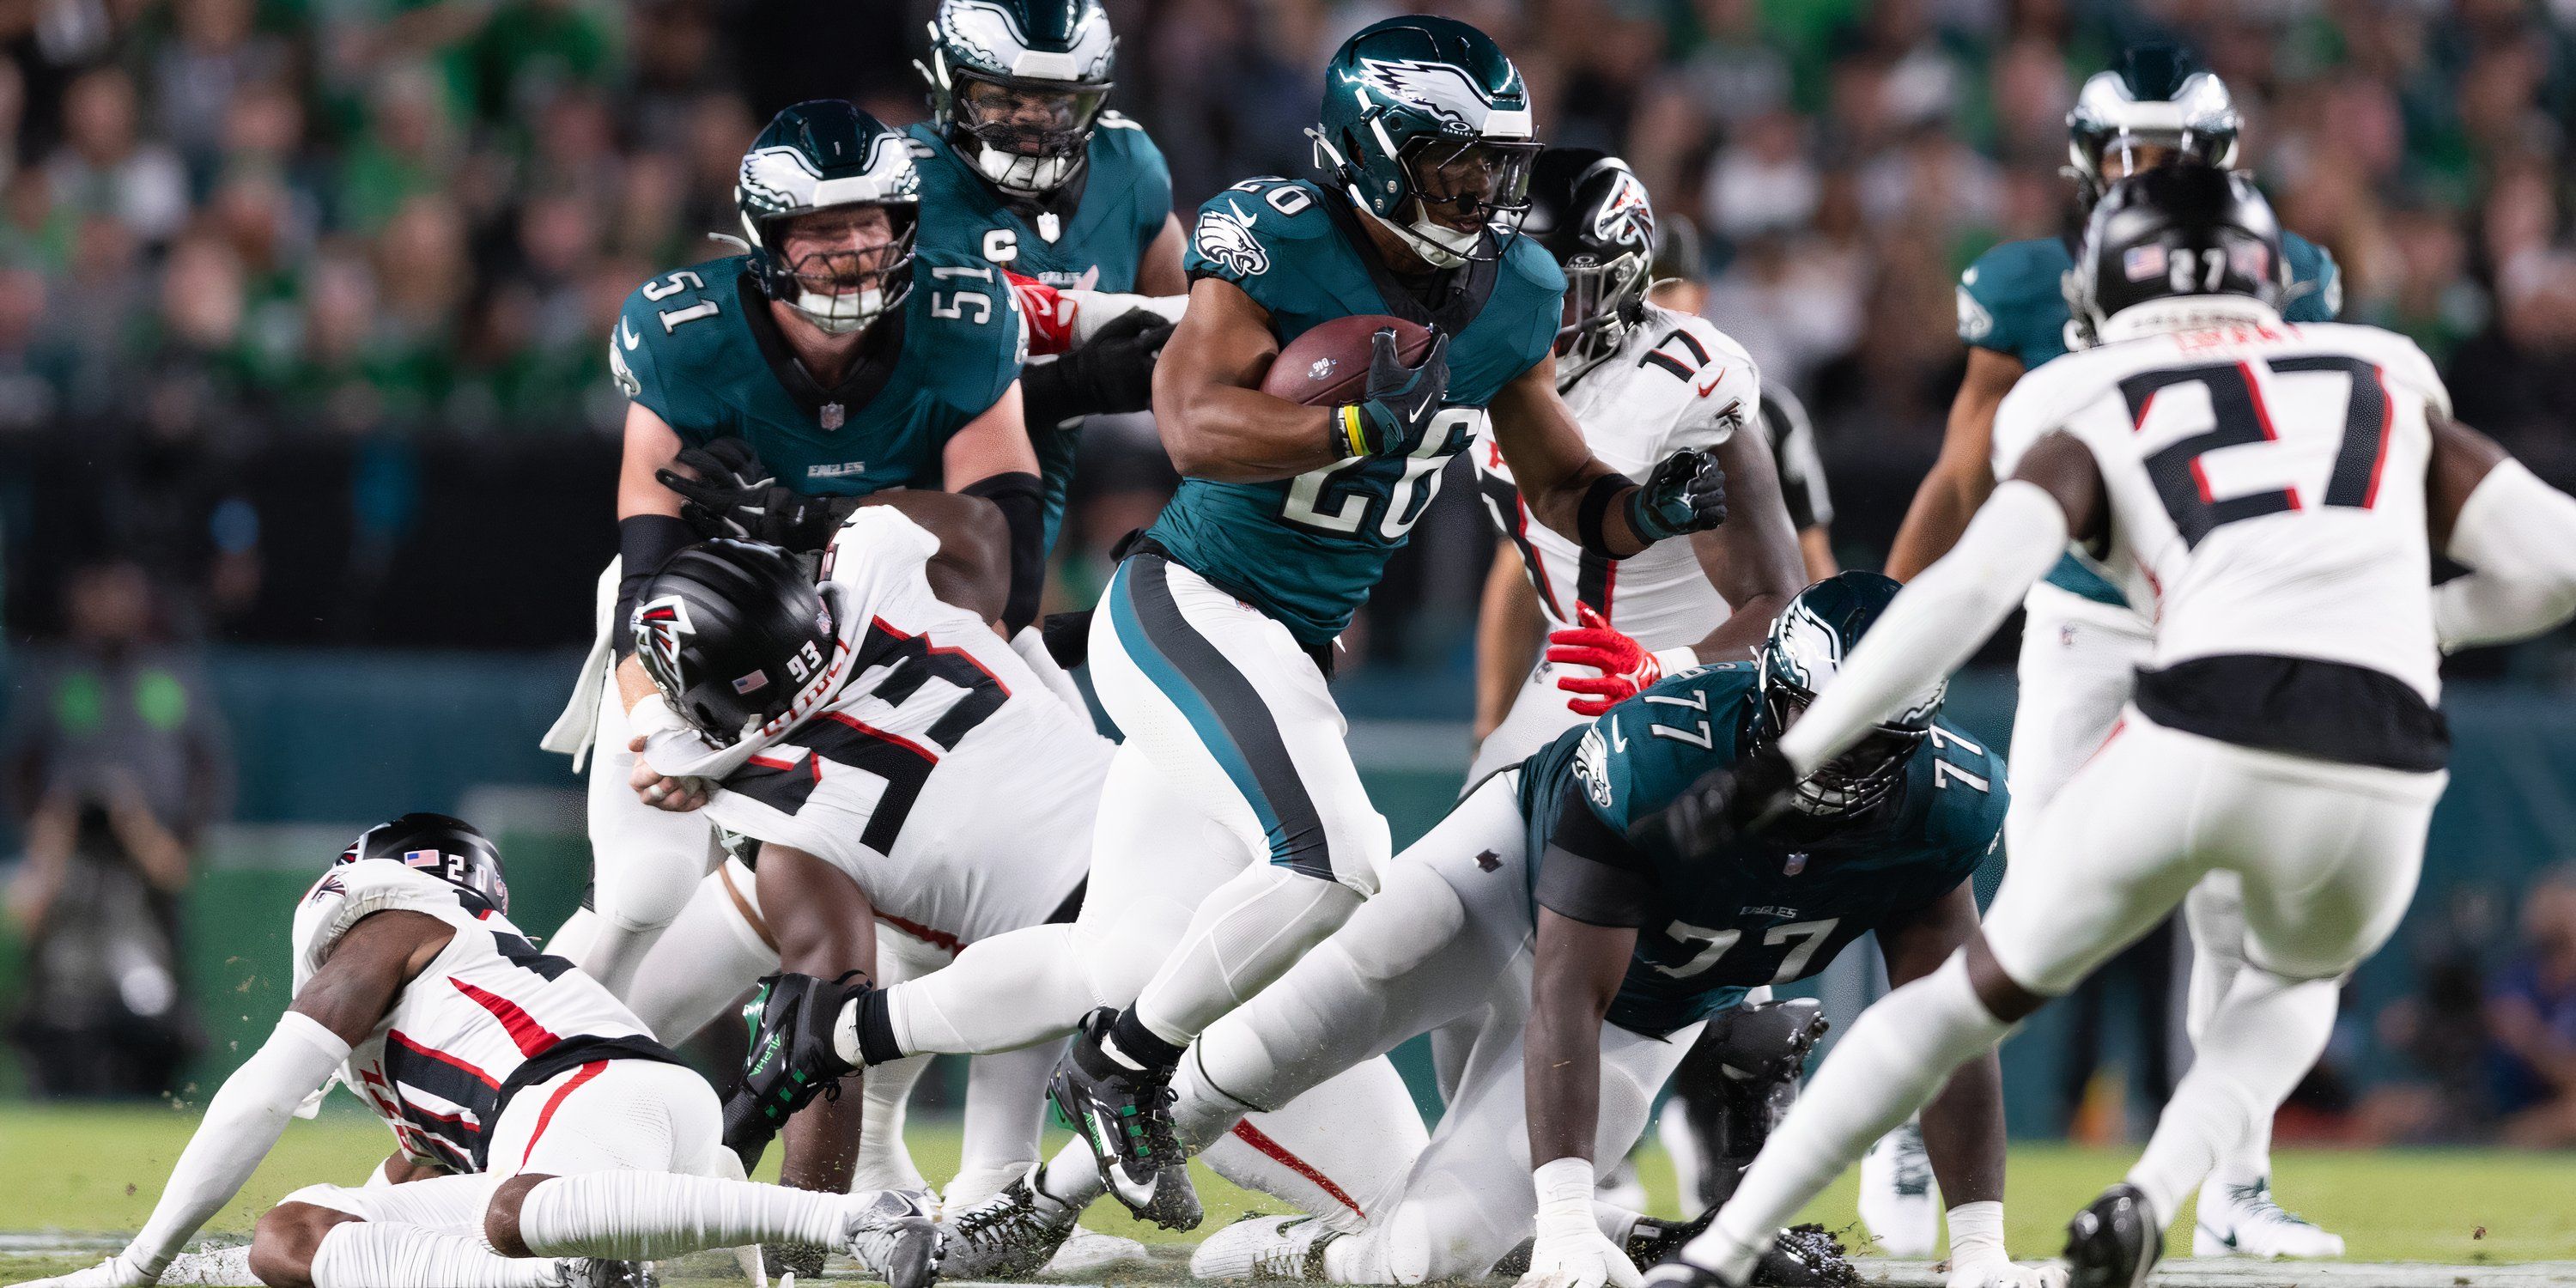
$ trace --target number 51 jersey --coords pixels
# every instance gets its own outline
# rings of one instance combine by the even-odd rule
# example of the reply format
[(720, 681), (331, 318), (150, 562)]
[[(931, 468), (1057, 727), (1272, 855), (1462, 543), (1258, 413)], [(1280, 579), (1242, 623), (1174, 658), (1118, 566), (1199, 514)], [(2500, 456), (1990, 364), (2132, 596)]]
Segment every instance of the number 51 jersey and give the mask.
[(825, 555), (824, 600), (834, 617), (836, 644), (794, 704), (768, 727), (727, 748), (712, 748), (689, 729), (670, 725), (649, 734), (645, 759), (662, 773), (719, 780), (705, 812), (728, 832), (805, 851), (843, 871), (865, 891), (879, 915), (935, 942), (966, 943), (1047, 921), (1088, 873), (1093, 816), (1112, 749), (1084, 714), (1077, 715), (974, 613), (935, 598), (923, 569), (939, 545), (933, 535), (890, 506), (865, 506), (852, 513)]
[(2438, 700), (2438, 652), (2432, 620), (2424, 479), (2430, 451), (2429, 413), (2449, 414), (2449, 398), (2429, 359), (2405, 337), (2367, 326), (2249, 321), (2111, 343), (2052, 362), (2026, 375), (2000, 406), (1993, 437), (1995, 476), (2006, 479), (2037, 440), (2062, 428), (2087, 445), (2107, 486), (2111, 533), (2107, 562), (2133, 604), (2155, 604), (2154, 670), (2201, 658), (2251, 655), (2342, 663), (2395, 677), (2430, 705)]

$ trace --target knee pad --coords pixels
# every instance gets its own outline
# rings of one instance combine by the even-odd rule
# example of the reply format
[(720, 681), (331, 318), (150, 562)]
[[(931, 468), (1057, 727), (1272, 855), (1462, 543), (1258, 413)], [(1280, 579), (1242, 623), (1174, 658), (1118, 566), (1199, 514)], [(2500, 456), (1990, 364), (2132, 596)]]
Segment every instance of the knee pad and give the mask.
[(1807, 1058), (1828, 1027), (1817, 1000), (1800, 998), (1742, 1006), (1713, 1018), (1675, 1075), (1674, 1084), (1702, 1163), (1700, 1200), (1712, 1207), (1730, 1197), (1744, 1170), (1795, 1101)]
[(1402, 977), (1440, 953), (1464, 928), (1467, 912), (1457, 892), (1426, 864), (1409, 863), (1389, 877), (1382, 890), (1355, 913), (1331, 942), (1343, 948), (1362, 981), (1378, 983)]

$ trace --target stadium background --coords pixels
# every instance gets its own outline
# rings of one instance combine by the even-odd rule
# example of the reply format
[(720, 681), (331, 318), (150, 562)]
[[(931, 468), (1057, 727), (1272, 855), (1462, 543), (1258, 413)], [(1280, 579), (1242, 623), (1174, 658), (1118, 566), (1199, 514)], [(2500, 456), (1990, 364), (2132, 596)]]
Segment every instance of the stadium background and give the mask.
[[(503, 835), (531, 928), (551, 926), (585, 877), (575, 778), (537, 747), (587, 644), (592, 578), (614, 549), (611, 498), (621, 401), (600, 358), (620, 298), (651, 273), (719, 253), (738, 154), (770, 110), (807, 96), (849, 96), (891, 122), (918, 119), (923, 0), (174, 0), (43, 0), (0, 7), (0, 495), (9, 678), (10, 855), (67, 792), (85, 842), (126, 845), (118, 809), (141, 807), (184, 845), (183, 875), (146, 901), (176, 923), (184, 1067), (169, 1088), (210, 1087), (281, 1006), (287, 901), (360, 824), (411, 808), (457, 809)], [(2563, 485), (2576, 478), (2576, 274), (2564, 174), (2576, 100), (2576, 4), (2481, 0), (2189, 0), (2143, 5), (2017, 0), (1491, 0), (1440, 5), (1497, 33), (1533, 84), (1545, 139), (1614, 149), (1707, 238), (1708, 313), (1815, 410), (1837, 506), (1836, 545), (1846, 565), (1875, 567), (1933, 451), (1961, 365), (1950, 284), (1994, 241), (2054, 233), (2066, 217), (2062, 117), (2076, 83), (2133, 38), (2180, 36), (2228, 79), (2248, 117), (2247, 156), (2286, 217), (2342, 263), (2346, 317), (2404, 330), (2444, 364), (2462, 413)], [(2422, 895), (2391, 950), (2361, 973), (2330, 1061), (2284, 1138), (2472, 1139), (2492, 1129), (2498, 1054), (2477, 1020), (2482, 988), (2535, 955), (2517, 922), (2576, 844), (2576, 656), (2558, 639), (2454, 660), (2448, 709), (2460, 744)], [(1109, 0), (1121, 44), (1115, 107), (1143, 121), (1169, 157), (1180, 209), (1250, 173), (1303, 173), (1319, 65), (1342, 36), (1394, 6), (1317, 0)], [(1473, 608), (1490, 546), (1471, 488), (1453, 479), (1353, 634), (1340, 687), (1373, 788), (1404, 840), (1436, 818), (1466, 764)], [(2016, 1132), (2114, 1137), (2147, 1107), (2059, 1093), (2094, 1049), (2151, 1083), (2160, 1024), (2129, 1025), (2155, 982), (2109, 994), (2099, 1035), (2054, 1012), (2008, 1050)], [(1147, 518), (1170, 481), (1146, 428), (1096, 426), (1057, 593), (1071, 607), (1098, 585), (1110, 541)], [(63, 930), (31, 911), (20, 879), (0, 942), (0, 1011), (26, 1051), (55, 1019), (28, 990), (27, 945)], [(2007, 735), (2009, 635), (1955, 689), (1955, 711), (1974, 732)], [(133, 800), (110, 767), (145, 745), (183, 760)], [(157, 997), (130, 974), (107, 981), (128, 1012)], [(27, 1061), (0, 1058), (0, 1096), (30, 1089)]]

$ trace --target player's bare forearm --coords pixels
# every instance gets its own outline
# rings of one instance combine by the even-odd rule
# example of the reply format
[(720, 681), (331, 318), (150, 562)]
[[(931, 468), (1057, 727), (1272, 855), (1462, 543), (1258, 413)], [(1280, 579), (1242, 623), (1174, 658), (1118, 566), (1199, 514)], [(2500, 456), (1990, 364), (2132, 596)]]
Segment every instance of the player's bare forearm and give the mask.
[(453, 928), (434, 917), (410, 911), (384, 911), (368, 914), (338, 938), (318, 970), (296, 994), (288, 1009), (314, 1020), (352, 1047), (367, 1039), (392, 1006), (400, 991), (453, 939)]
[(1940, 455), (1919, 488), (1890, 551), (1886, 571), (1897, 580), (1909, 580), (1952, 548), (1995, 484), (1991, 462), (1993, 424), (1998, 407), (2025, 370), (2018, 359), (1987, 349), (1970, 347), (1966, 375), (1949, 414)]
[[(2002, 1083), (1998, 1058), (1990, 1049), (1956, 1069), (1940, 1094), (1924, 1108), (1921, 1118), (1925, 1147), (1946, 1202), (1952, 1205), (2003, 1199), (2006, 1149)], [(1945, 896), (1908, 917), (1879, 927), (1877, 931), (1891, 984), (1899, 987), (1930, 974), (1977, 935), (1979, 923), (1971, 883), (1963, 881)]]
[(1278, 350), (1266, 313), (1237, 286), (1205, 278), (1192, 287), (1189, 307), (1163, 350), (1154, 372), (1153, 406), (1157, 427), (1175, 467), (1185, 476), (1228, 482), (1261, 482), (1288, 478), (1330, 465), (1337, 457), (1330, 432), (1331, 409), (1301, 405), (1260, 392), (1259, 386)]
[(1796, 530), (1792, 525), (1771, 454), (1754, 434), (1735, 433), (1716, 452), (1726, 474), (1730, 505), (1728, 523), (1692, 535), (1691, 542), (1704, 572), (1731, 607), (1728, 617), (1693, 647), (1703, 663), (1745, 658), (1766, 638), (1776, 617), (1806, 584), (1804, 560)]
[(1479, 742), (1488, 737), (1508, 713), (1539, 652), (1543, 623), (1537, 599), (1518, 551), (1509, 543), (1499, 543), (1483, 590), (1477, 628), (1477, 692), (1474, 735)]
[(1524, 1073), (1531, 1163), (1534, 1168), (1564, 1157), (1591, 1160), (1597, 1133), (1600, 1090), (1600, 1029), (1634, 950), (1634, 929), (1589, 925), (1541, 908), (1538, 912), (1530, 1015), (1524, 1033)]
[(1799, 538), (1807, 575), (1810, 582), (1834, 576), (1840, 569), (1832, 547), (1829, 529), (1821, 525), (1801, 529)]
[[(1555, 359), (1552, 353), (1504, 386), (1492, 399), (1488, 409), (1497, 443), (1534, 518), (1552, 531), (1582, 538), (1582, 505), (1596, 479), (1619, 473), (1592, 453), (1577, 420), (1555, 392)], [(1611, 558), (1625, 558), (1653, 544), (1632, 529), (1616, 496), (1601, 518), (1602, 537)]]

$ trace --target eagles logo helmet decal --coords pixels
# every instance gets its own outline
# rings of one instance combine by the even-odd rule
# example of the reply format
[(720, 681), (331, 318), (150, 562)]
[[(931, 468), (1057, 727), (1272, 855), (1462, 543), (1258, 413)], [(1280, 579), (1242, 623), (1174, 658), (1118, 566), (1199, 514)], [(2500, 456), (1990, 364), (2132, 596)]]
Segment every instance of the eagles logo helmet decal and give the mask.
[[(1816, 582), (1793, 599), (1775, 622), (1759, 656), (1755, 737), (1766, 742), (1777, 738), (1843, 665), (1850, 651), (1898, 593), (1898, 583), (1879, 573), (1850, 571)], [(1936, 680), (1912, 697), (1900, 712), (1877, 726), (1854, 747), (1798, 782), (1791, 796), (1792, 808), (1813, 815), (1845, 815), (1868, 810), (1888, 799), (1903, 780), (1915, 750), (1927, 740), (1946, 691), (1946, 681)]]

